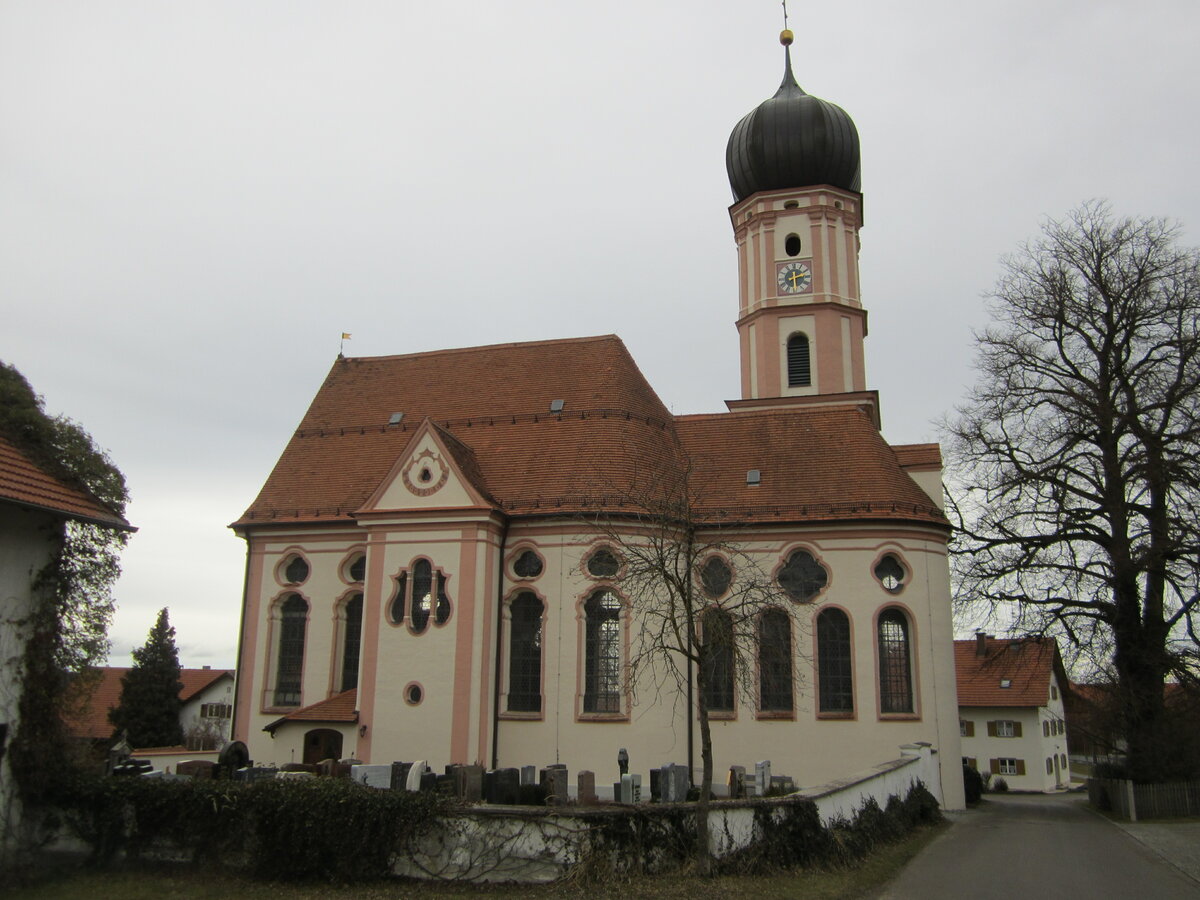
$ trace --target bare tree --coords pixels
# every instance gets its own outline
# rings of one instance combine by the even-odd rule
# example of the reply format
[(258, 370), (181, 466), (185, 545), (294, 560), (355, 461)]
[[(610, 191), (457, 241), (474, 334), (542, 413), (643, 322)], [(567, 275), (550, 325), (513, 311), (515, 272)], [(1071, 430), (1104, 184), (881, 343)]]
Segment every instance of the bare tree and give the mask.
[(1004, 261), (1004, 271), (990, 299), (994, 323), (977, 336), (980, 378), (950, 425), (958, 529), (955, 563), (960, 599), (1000, 610), (1019, 631), (1055, 631), (1080, 648), (1103, 648), (1113, 664), (1131, 775), (1146, 780), (1174, 775), (1171, 749), (1163, 739), (1163, 685), (1168, 672), (1195, 672), (1200, 554), (1200, 253), (1177, 246), (1178, 229), (1162, 219), (1116, 219), (1104, 203), (1092, 202), (1060, 221), (1049, 221), (1038, 238)]
[[(796, 657), (794, 641), (795, 607), (782, 587), (765, 574), (751, 551), (730, 539), (733, 526), (704, 516), (703, 487), (686, 452), (676, 450), (673, 465), (633, 478), (633, 486), (617, 507), (628, 512), (617, 519), (599, 517), (594, 524), (614, 545), (620, 558), (619, 587), (629, 602), (633, 633), (628, 667), (630, 684), (651, 684), (661, 697), (668, 688), (676, 701), (691, 701), (699, 727), (702, 770), (696, 814), (696, 857), (702, 874), (710, 873), (708, 811), (714, 771), (710, 716), (713, 704), (731, 709), (735, 690), (757, 705), (760, 691), (773, 692), (792, 700)], [(786, 628), (786, 650), (778, 636)]]

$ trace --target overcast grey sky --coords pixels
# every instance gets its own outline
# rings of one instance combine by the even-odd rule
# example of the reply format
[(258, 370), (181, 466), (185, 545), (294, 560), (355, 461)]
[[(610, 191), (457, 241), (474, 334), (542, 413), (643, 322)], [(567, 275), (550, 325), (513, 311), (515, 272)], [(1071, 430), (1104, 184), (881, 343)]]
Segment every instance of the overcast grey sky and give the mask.
[[(110, 662), (121, 665), (168, 605), (184, 665), (232, 666), (236, 648), (245, 545), (226, 528), (253, 499), (350, 331), (346, 355), (383, 355), (498, 342), (619, 333), (664, 401), (678, 413), (716, 411), (737, 395), (736, 270), (724, 145), (737, 119), (775, 91), (783, 71), (778, 0), (610, 0), (596, 5), (549, 0), (387, 2), (0, 0), (0, 359), (18, 366), (53, 411), (81, 421), (127, 475), (133, 498), (127, 515), (140, 529), (125, 553)], [(954, 406), (972, 376), (971, 329), (984, 323), (982, 294), (995, 282), (998, 257), (1086, 199), (1108, 197), (1117, 213), (1178, 218), (1189, 244), (1200, 227), (1195, 0), (1047, 0), (791, 3), (796, 76), (806, 91), (841, 105), (858, 124), (863, 163), (862, 287), (869, 314), (868, 384), (881, 391), (885, 437), (896, 443), (937, 439), (933, 421)]]

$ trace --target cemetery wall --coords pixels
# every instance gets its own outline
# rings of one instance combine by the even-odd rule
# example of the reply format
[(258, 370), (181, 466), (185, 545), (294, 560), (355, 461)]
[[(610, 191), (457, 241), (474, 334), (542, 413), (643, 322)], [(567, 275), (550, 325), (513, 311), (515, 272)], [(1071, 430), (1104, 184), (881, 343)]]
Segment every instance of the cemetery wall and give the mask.
[[(396, 862), (395, 874), (409, 877), (479, 881), (511, 881), (533, 883), (554, 881), (581, 865), (608, 867), (617, 872), (656, 872), (670, 869), (687, 856), (692, 830), (690, 818), (694, 805), (654, 804), (633, 806), (544, 808), (477, 807), (449, 817), (417, 843), (414, 854)], [(902, 747), (902, 756), (841, 780), (780, 797), (714, 802), (710, 808), (710, 850), (719, 859), (746, 848), (761, 838), (765, 811), (770, 821), (781, 822), (787, 808), (803, 800), (815, 803), (822, 825), (850, 820), (871, 798), (883, 809), (892, 795), (903, 799), (914, 785), (922, 782), (938, 799), (938, 758), (927, 744)], [(638, 858), (623, 857), (602, 839), (615, 828), (626, 835)]]

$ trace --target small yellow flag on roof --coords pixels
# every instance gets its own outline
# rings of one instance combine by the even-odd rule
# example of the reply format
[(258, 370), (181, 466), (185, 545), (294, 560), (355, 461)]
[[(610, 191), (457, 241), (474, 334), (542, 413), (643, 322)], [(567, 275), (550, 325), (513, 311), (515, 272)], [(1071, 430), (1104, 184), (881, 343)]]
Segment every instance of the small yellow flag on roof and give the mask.
[(351, 339), (352, 335), (349, 333), (344, 333), (344, 331), (341, 335), (342, 340)]

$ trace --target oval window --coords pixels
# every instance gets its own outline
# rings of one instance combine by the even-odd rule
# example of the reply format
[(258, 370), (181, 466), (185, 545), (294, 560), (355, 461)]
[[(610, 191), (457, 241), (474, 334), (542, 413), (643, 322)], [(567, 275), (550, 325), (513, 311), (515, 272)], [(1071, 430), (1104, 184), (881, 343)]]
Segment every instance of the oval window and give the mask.
[(793, 233), (788, 235), (785, 241), (785, 251), (789, 257), (793, 257), (797, 256), (801, 253), (802, 247), (802, 243), (801, 239), (798, 235)]

